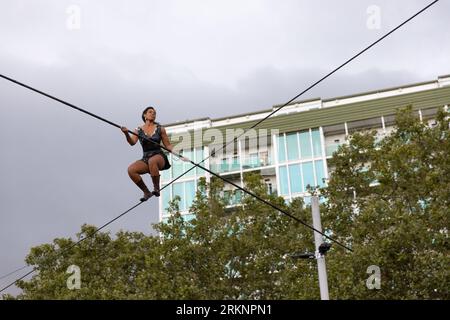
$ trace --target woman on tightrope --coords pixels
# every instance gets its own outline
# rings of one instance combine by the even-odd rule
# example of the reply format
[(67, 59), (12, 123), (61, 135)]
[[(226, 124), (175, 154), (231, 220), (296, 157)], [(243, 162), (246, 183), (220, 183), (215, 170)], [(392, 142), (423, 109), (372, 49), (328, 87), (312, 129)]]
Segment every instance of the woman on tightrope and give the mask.
[[(128, 174), (135, 184), (144, 192), (144, 196), (139, 200), (146, 201), (153, 195), (160, 197), (160, 177), (159, 170), (168, 170), (171, 166), (166, 155), (159, 145), (162, 140), (163, 146), (172, 152), (173, 146), (171, 145), (165, 129), (157, 122), (155, 122), (156, 116), (156, 110), (152, 107), (147, 107), (142, 114), (142, 118), (144, 125), (138, 127), (133, 132), (139, 136), (130, 135), (126, 127), (121, 127), (122, 131), (125, 135), (128, 143), (132, 146), (136, 144), (138, 139), (143, 148), (143, 158), (131, 164), (128, 168)], [(153, 182), (154, 190), (150, 192), (140, 175), (150, 173)], [(153, 143), (147, 139), (149, 139), (156, 143)]]

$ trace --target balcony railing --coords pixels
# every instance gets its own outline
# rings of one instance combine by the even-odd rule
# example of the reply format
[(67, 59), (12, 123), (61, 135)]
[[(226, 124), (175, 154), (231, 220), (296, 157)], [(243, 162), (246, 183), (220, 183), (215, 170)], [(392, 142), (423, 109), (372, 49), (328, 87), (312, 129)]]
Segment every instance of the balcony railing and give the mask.
[(220, 163), (211, 163), (210, 165), (210, 169), (215, 172), (220, 173), (232, 172), (241, 170), (240, 169), (240, 164), (238, 160), (239, 159), (236, 159), (232, 161), (223, 161)]
[(271, 157), (267, 155), (268, 154), (262, 155), (260, 155), (256, 154), (245, 157), (243, 163), (243, 169), (249, 169), (262, 167), (272, 165), (272, 161)]
[[(264, 153), (258, 154), (252, 154), (243, 158), (242, 165), (243, 170), (262, 167), (272, 165), (272, 161), (271, 157)], [(234, 172), (240, 170), (240, 158), (228, 158), (223, 160), (219, 163), (211, 163), (210, 166), (211, 170), (218, 173)]]
[(326, 155), (327, 157), (331, 157), (335, 151), (337, 151), (339, 146), (341, 145), (337, 143), (334, 144), (331, 144), (326, 146), (325, 149)]
[(242, 191), (238, 190), (237, 190), (233, 192), (229, 190), (225, 190), (227, 191), (224, 191), (224, 199), (228, 206), (233, 206), (241, 203), (242, 197)]

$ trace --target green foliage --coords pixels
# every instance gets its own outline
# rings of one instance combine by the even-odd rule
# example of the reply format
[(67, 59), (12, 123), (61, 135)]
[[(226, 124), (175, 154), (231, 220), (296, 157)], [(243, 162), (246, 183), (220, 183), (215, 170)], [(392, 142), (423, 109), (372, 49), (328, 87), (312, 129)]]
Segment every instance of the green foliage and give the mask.
[[(420, 122), (408, 107), (397, 114), (396, 130), (379, 143), (375, 143), (375, 133), (357, 134), (352, 137), (349, 145), (342, 146), (332, 160), (335, 171), (331, 177), (327, 188), (321, 191), (329, 199), (324, 210), (324, 224), (339, 238), (352, 246), (354, 252), (350, 253), (334, 248), (327, 260), (331, 296), (344, 299), (448, 299), (450, 284), (450, 263), (448, 233), (450, 212), (449, 206), (450, 196), (450, 160), (448, 156), (450, 148), (448, 115), (441, 110), (438, 114), (436, 127), (431, 128)], [(367, 268), (371, 265), (378, 265), (381, 270), (381, 290), (368, 290), (366, 286)], [(364, 164), (367, 170), (360, 170)]]
[[(202, 178), (191, 211), (197, 218), (186, 222), (178, 211), (178, 198), (170, 203), (171, 216), (167, 222), (155, 226), (160, 236), (155, 237), (136, 232), (120, 232), (113, 237), (106, 233), (94, 233), (95, 227), (84, 225), (78, 235), (79, 239), (92, 235), (75, 247), (73, 239), (56, 239), (51, 243), (32, 248), (25, 262), (38, 270), (31, 280), (17, 283), (23, 291), (17, 299), (319, 299), (316, 262), (308, 260), (295, 260), (289, 256), (296, 252), (312, 251), (314, 247), (312, 231), (250, 196), (244, 195), (240, 206), (229, 209), (223, 195), (223, 181), (212, 178), (209, 184)], [(374, 133), (355, 134), (348, 145), (342, 145), (332, 159), (334, 172), (326, 188), (319, 191), (328, 200), (321, 206), (322, 222), (325, 230), (354, 249), (353, 254), (334, 244), (326, 259), (331, 299), (449, 299), (449, 244), (448, 239), (450, 191), (449, 126), (447, 115), (441, 111), (438, 116), (438, 125), (433, 128), (426, 127), (415, 118), (411, 110), (407, 109), (398, 115), (397, 130), (377, 144)], [(250, 191), (312, 225), (310, 208), (305, 208), (301, 198), (286, 204), (283, 198), (267, 194), (262, 178), (256, 173), (245, 175), (244, 183)], [(366, 287), (367, 269), (372, 264), (381, 268), (381, 290), (370, 290)], [(81, 290), (68, 290), (66, 283), (69, 275), (66, 271), (69, 265), (78, 265), (81, 271)]]

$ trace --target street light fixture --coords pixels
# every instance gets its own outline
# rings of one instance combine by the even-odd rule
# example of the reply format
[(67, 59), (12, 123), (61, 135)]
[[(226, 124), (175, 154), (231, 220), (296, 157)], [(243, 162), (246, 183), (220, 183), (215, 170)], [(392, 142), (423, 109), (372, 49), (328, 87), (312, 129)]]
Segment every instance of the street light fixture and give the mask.
[(319, 252), (313, 253), (315, 252), (295, 253), (289, 256), (294, 259), (316, 259), (326, 255), (326, 254), (330, 249), (332, 244), (324, 242), (319, 246), (318, 251)]

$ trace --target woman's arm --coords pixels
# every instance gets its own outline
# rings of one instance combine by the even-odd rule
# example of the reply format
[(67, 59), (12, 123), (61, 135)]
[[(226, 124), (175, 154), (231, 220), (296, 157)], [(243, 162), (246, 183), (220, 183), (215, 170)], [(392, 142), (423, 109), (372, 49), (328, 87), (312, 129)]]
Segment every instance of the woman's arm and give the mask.
[(138, 134), (137, 130), (134, 130), (135, 135), (130, 136), (130, 135), (127, 128), (125, 127), (121, 127), (122, 132), (125, 134), (127, 142), (132, 146), (136, 144), (138, 140), (138, 138), (137, 134)]
[(161, 127), (161, 138), (163, 143), (166, 148), (172, 152), (173, 148), (173, 146), (171, 144), (165, 129), (164, 127)]
[[(161, 127), (161, 138), (163, 143), (166, 148), (172, 152), (173, 148), (173, 147), (171, 144), (167, 134), (165, 128)], [(187, 162), (190, 162), (190, 160), (182, 156), (181, 155), (180, 160)]]

